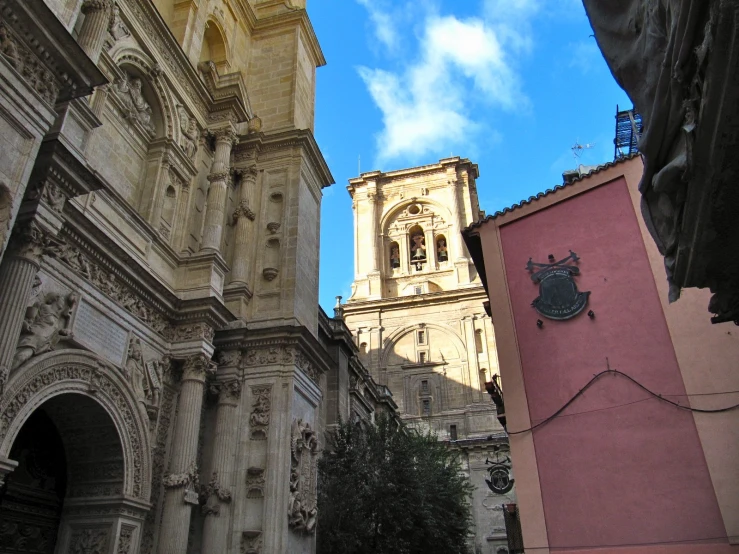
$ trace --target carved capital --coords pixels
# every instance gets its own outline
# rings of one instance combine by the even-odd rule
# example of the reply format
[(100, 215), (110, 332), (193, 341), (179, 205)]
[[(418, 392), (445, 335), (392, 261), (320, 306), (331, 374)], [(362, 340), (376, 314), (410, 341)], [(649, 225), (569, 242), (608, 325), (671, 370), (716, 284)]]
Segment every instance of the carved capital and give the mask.
[(8, 252), (12, 255), (23, 258), (35, 264), (39, 264), (41, 257), (51, 249), (59, 244), (57, 240), (41, 228), (38, 224), (33, 221), (28, 221), (16, 226), (10, 238), (8, 246)]
[(228, 404), (235, 405), (239, 399), (241, 394), (242, 388), (241, 382), (237, 379), (232, 379), (227, 381), (213, 383), (211, 386), (211, 392), (218, 395), (219, 404)]
[(229, 178), (229, 172), (213, 172), (215, 173), (211, 173), (207, 176), (207, 180), (212, 183), (218, 181), (227, 181)]
[(210, 130), (208, 132), (215, 140), (217, 146), (222, 145), (226, 146), (230, 149), (237, 145), (239, 141), (235, 131), (230, 126), (228, 127)]
[(204, 382), (207, 376), (215, 374), (216, 367), (205, 354), (200, 353), (186, 359), (183, 368), (183, 381), (192, 380)]
[(86, 15), (94, 12), (111, 10), (112, 6), (112, 0), (84, 0), (81, 7), (81, 12)]
[(253, 164), (243, 169), (243, 175), (244, 181), (254, 185), (258, 174), (257, 165)]

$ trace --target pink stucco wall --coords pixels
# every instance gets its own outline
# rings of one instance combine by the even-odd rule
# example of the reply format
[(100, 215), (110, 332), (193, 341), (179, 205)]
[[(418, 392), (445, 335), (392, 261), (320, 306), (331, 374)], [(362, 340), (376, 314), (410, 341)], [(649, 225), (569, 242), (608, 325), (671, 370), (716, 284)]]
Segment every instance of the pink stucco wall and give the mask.
[[(605, 369), (607, 357), (611, 367), (624, 371), (651, 389), (662, 394), (685, 395), (685, 390), (625, 180), (619, 179), (500, 227), (500, 235), (531, 420), (535, 424), (556, 411), (597, 373)], [(621, 377), (609, 376), (601, 379), (558, 419), (533, 432), (549, 546), (555, 549), (709, 542), (726, 542), (726, 535), (692, 415), (654, 399)], [(529, 304), (539, 293), (524, 267), (529, 257), (545, 263), (549, 253), (561, 259), (572, 249), (581, 257), (578, 288), (591, 292), (590, 308), (597, 314), (593, 321), (583, 314), (565, 323), (541, 318)], [(535, 325), (538, 318), (545, 320), (542, 330)]]

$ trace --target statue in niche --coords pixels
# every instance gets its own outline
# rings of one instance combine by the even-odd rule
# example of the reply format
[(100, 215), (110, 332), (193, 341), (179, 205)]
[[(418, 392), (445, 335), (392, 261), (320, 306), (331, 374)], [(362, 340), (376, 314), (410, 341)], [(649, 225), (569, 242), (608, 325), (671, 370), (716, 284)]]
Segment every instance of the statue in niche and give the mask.
[(130, 32), (123, 22), (120, 16), (120, 10), (117, 5), (113, 5), (113, 7), (110, 18), (108, 30), (116, 41), (120, 40), (126, 37), (130, 36)]
[(115, 84), (114, 91), (126, 108), (126, 118), (132, 121), (137, 121), (153, 135), (156, 131), (152, 118), (152, 111), (151, 107), (144, 98), (142, 90), (142, 80), (136, 77), (132, 78), (124, 70), (123, 75)]
[(71, 337), (72, 333), (68, 326), (70, 317), (78, 299), (77, 294), (71, 294), (65, 297), (54, 292), (50, 292), (40, 298), (31, 306), (27, 309), (26, 314), (21, 330), (21, 334), (12, 364), (13, 369), (17, 368), (30, 358), (54, 349), (56, 345), (62, 337)]
[(150, 389), (147, 378), (140, 342), (138, 338), (133, 337), (129, 343), (127, 359), (125, 364), (127, 376), (132, 385), (135, 394), (139, 402), (146, 403), (147, 393)]
[(444, 262), (448, 260), (448, 252), (445, 239), (442, 238), (437, 241), (437, 258), (439, 262)]
[(143, 355), (140, 341), (137, 337), (133, 337), (129, 344), (125, 370), (126, 376), (131, 383), (138, 400), (148, 406), (158, 406), (161, 393), (164, 369), (170, 364), (167, 356), (160, 361), (154, 360), (147, 362)]
[(200, 135), (195, 118), (191, 118), (185, 108), (180, 104), (177, 109), (179, 117), (181, 133), (182, 133), (180, 145), (188, 158), (192, 159), (197, 151)]
[(426, 248), (424, 235), (420, 233), (412, 235), (411, 239), (412, 243), (411, 248), (411, 260), (414, 262), (421, 262), (426, 260)]
[(399, 248), (397, 244), (392, 244), (390, 251), (390, 264), (392, 268), (400, 268), (400, 259)]

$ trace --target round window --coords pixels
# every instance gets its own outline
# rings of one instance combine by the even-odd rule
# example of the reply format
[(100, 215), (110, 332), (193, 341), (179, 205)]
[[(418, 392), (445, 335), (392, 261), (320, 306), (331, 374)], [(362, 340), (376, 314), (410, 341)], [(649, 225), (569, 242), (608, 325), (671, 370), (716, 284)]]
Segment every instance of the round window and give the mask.
[(408, 208), (408, 212), (412, 215), (416, 215), (416, 214), (420, 213), (421, 209), (419, 205), (415, 204), (413, 204)]
[(513, 483), (510, 477), (509, 471), (505, 468), (500, 467), (494, 468), (489, 472), (490, 476), (490, 480), (486, 480), (487, 483), (492, 491), (498, 494), (504, 494), (508, 492), (512, 489)]

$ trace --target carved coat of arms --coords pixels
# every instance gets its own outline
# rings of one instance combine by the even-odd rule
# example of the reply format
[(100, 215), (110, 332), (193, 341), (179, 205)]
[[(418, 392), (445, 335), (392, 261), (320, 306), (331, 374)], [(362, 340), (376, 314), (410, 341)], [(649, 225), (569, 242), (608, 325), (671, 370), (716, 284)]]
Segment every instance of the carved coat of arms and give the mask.
[(572, 264), (579, 262), (579, 258), (571, 249), (568, 257), (556, 262), (552, 255), (549, 256), (549, 263), (536, 263), (529, 259), (526, 268), (531, 274), (532, 281), (539, 285), (539, 296), (531, 303), (537, 312), (547, 318), (557, 320), (564, 320), (572, 318), (581, 312), (587, 305), (590, 292), (579, 292), (573, 277), (580, 275), (580, 268)]

